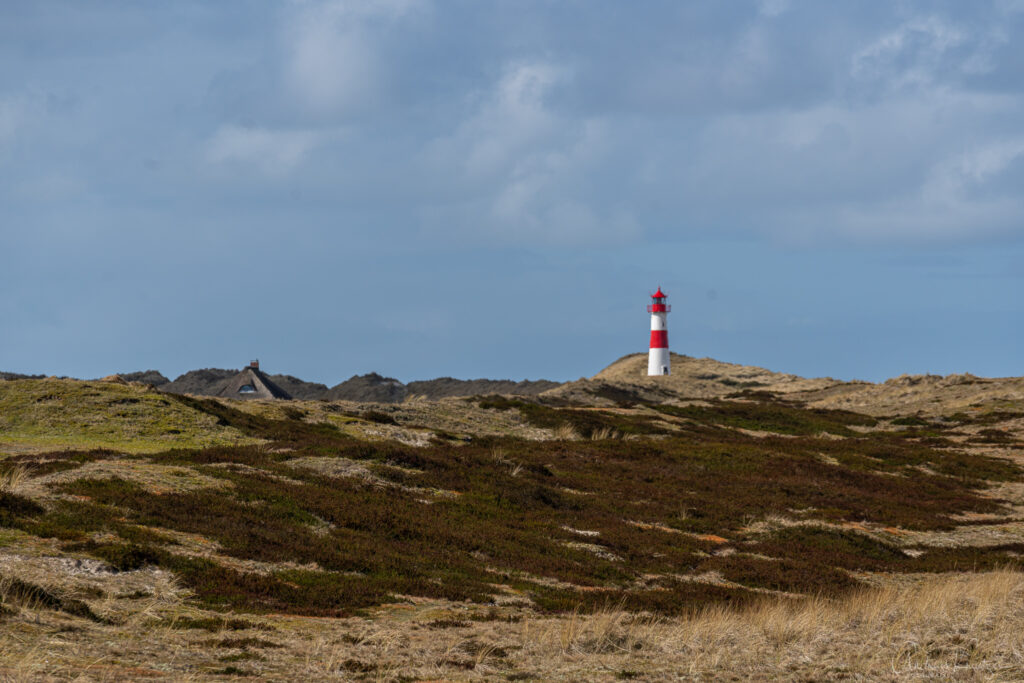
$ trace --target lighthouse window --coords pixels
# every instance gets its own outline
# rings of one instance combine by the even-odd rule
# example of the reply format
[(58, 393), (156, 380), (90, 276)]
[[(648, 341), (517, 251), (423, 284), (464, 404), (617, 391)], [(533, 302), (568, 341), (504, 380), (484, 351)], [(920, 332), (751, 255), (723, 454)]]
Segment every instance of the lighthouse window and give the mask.
[(242, 394), (255, 393), (255, 387), (251, 384), (247, 384), (242, 386), (238, 389), (238, 393)]

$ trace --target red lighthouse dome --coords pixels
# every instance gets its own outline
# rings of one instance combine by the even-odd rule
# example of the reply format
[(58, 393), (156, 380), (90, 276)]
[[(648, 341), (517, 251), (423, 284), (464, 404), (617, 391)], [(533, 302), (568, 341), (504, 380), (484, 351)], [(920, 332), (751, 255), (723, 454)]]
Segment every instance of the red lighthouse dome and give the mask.
[(647, 305), (647, 311), (651, 313), (666, 313), (671, 311), (671, 306), (664, 303), (667, 296), (661, 289), (659, 285), (657, 292), (651, 295), (654, 303)]

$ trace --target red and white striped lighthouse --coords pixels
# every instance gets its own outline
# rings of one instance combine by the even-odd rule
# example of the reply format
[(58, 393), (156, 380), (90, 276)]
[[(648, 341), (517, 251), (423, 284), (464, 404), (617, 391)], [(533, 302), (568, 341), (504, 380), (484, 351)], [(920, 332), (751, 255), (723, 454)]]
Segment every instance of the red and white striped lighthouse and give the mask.
[(648, 376), (670, 375), (670, 361), (666, 317), (672, 306), (665, 304), (666, 296), (659, 287), (657, 292), (652, 295), (653, 303), (648, 305), (647, 309), (651, 316), (651, 330), (648, 370)]

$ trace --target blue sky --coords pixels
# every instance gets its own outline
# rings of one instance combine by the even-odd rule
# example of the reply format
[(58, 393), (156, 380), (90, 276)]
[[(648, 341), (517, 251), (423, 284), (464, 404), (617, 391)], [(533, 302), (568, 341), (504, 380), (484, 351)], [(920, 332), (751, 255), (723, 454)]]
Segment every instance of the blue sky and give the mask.
[(7, 0), (0, 4), (0, 369), (84, 377), (155, 367), (170, 376), (197, 367), (237, 367), (258, 356), (266, 369), (331, 384), (373, 370), (408, 381), (438, 376), (571, 379), (592, 374), (623, 354), (647, 349), (647, 294), (661, 284), (674, 307), (668, 323), (673, 351), (809, 375), (878, 380), (905, 372), (1024, 375), (1021, 341), (1024, 323), (1024, 0), (841, 3), (786, 0), (699, 2), (404, 0), (253, 2), (146, 2)]

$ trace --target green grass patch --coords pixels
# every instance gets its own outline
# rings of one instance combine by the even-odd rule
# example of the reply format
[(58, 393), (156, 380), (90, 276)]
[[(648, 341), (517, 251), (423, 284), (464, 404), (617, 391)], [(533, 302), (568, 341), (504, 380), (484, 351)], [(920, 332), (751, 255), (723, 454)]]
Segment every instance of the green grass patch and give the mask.
[(68, 448), (83, 450), (105, 448), (128, 452), (156, 452), (172, 447), (198, 448), (218, 444), (235, 444), (255, 441), (228, 425), (218, 424), (217, 419), (205, 412), (194, 410), (173, 396), (139, 386), (114, 383), (53, 379), (0, 381), (0, 432), (3, 442), (49, 450)]

